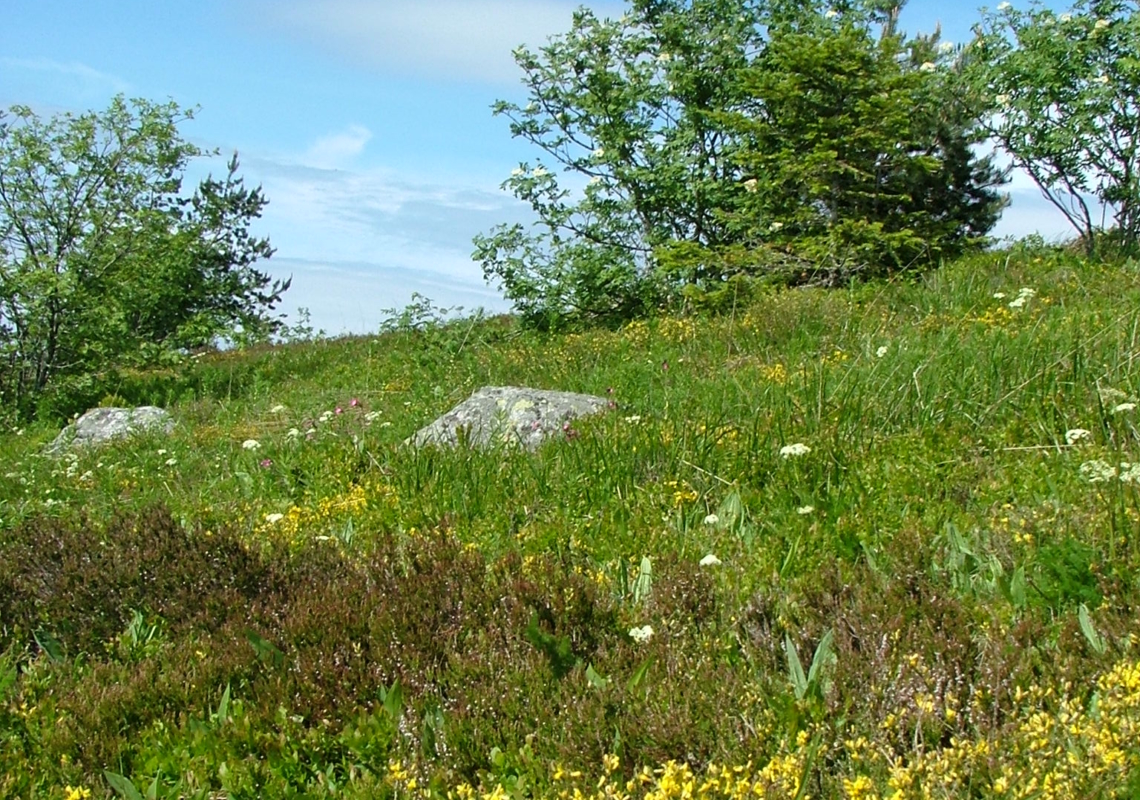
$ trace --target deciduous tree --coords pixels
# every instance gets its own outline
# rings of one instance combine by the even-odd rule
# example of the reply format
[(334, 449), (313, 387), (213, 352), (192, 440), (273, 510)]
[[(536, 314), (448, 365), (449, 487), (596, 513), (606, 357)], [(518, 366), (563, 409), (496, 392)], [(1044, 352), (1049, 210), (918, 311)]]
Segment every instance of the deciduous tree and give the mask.
[(267, 239), (254, 236), (249, 229), (267, 202), (260, 189), (246, 189), (238, 175), (236, 154), (224, 179), (207, 178), (189, 196), (182, 191), (183, 174), (190, 159), (209, 154), (182, 138), (177, 127), (193, 115), (172, 102), (162, 104), (116, 97), (106, 111), (58, 115), (45, 120), (23, 105), (0, 113), (0, 401), (26, 415), (32, 413), (39, 397), (75, 383), (91, 383), (97, 374), (117, 364), (146, 362), (180, 349), (198, 347), (239, 331), (267, 334), (279, 323), (268, 315), (288, 285), (254, 268), (255, 261), (273, 254)]

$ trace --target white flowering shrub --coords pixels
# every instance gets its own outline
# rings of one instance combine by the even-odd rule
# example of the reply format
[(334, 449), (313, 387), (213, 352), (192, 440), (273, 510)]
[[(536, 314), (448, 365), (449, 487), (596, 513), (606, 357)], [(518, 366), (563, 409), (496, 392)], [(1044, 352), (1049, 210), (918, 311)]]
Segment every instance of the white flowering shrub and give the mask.
[(1058, 13), (1038, 4), (1024, 11), (1004, 1), (994, 12), (984, 12), (964, 70), (974, 91), (990, 101), (991, 112), (985, 123), (991, 135), (1021, 169), (1025, 170), (1077, 231), (1089, 254), (1093, 254), (1107, 214), (1123, 249), (1135, 250), (1140, 232), (1140, 162), (1137, 137), (1140, 132), (1140, 59), (1140, 24), (1135, 3), (1118, 0), (1079, 0), (1070, 12)]

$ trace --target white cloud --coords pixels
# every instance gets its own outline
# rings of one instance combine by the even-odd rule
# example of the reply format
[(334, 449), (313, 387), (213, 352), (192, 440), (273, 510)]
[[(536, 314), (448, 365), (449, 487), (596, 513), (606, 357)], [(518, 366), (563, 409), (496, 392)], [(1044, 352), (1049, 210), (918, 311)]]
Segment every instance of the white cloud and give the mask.
[(351, 125), (346, 130), (321, 137), (307, 151), (303, 159), (304, 163), (320, 168), (333, 169), (344, 167), (363, 151), (367, 143), (372, 137), (372, 132), (362, 125)]
[[(571, 0), (388, 0), (379, 3), (366, 0), (288, 0), (258, 5), (258, 19), (315, 42), (336, 54), (372, 67), (416, 75), (498, 83), (517, 83), (520, 73), (510, 53), (522, 43), (537, 48), (551, 35), (568, 32), (577, 3)], [(620, 15), (622, 5), (616, 2), (592, 4)]]
[[(497, 290), (485, 283), (480, 266), (472, 260), (472, 238), (497, 224), (528, 220), (526, 207), (493, 185), (458, 182), (448, 185), (388, 170), (353, 167), (344, 171), (318, 167), (310, 162), (315, 147), (293, 158), (246, 155), (240, 169), (248, 185), (261, 185), (269, 202), (256, 226), (259, 235), (268, 235), (277, 252), (263, 267), (276, 277), (294, 277), (280, 310), (295, 320), (298, 308), (310, 309), (313, 325), (332, 334), (373, 331), (386, 316), (385, 309), (404, 308), (414, 292), (432, 299), (437, 306), (506, 310), (507, 304)], [(217, 173), (223, 169), (220, 160), (199, 166), (202, 173), (208, 168)], [(327, 150), (346, 154), (354, 148), (347, 146)]]
[(117, 76), (103, 72), (80, 62), (64, 62), (46, 58), (20, 58), (0, 57), (0, 67), (9, 73), (8, 80), (13, 77), (11, 73), (25, 73), (28, 78), (33, 78), (38, 94), (51, 89), (69, 94), (78, 94), (81, 101), (91, 97), (102, 97), (121, 93), (128, 94), (134, 90), (129, 82)]
[(330, 335), (375, 332), (394, 310), (402, 309), (413, 301), (413, 293), (429, 298), (435, 308), (455, 310), (459, 306), (467, 314), (481, 307), (492, 313), (506, 312), (510, 305), (495, 290), (478, 280), (458, 280), (453, 276), (419, 268), (410, 269), (374, 263), (359, 263), (283, 258), (277, 256), (259, 266), (278, 278), (292, 277), (292, 286), (284, 295), (277, 312), (284, 313), (292, 324), (300, 321), (300, 309), (306, 309), (314, 330), (323, 330)]

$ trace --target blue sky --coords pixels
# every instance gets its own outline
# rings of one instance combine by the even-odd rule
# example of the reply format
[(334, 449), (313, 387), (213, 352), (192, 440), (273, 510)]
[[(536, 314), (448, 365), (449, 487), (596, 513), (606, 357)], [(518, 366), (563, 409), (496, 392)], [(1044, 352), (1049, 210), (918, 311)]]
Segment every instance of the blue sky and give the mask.
[[(183, 135), (200, 146), (239, 153), (246, 182), (262, 185), (270, 202), (259, 228), (278, 249), (265, 267), (273, 274), (294, 279), (282, 310), (310, 309), (313, 324), (331, 334), (374, 331), (388, 309), (405, 306), (415, 291), (442, 306), (509, 308), (470, 259), (472, 237), (501, 222), (529, 219), (527, 210), (498, 188), (518, 162), (536, 158), (537, 152), (509, 136), (506, 120), (490, 115), (494, 100), (524, 98), (510, 50), (522, 42), (534, 47), (569, 28), (573, 8), (585, 4), (603, 15), (620, 16), (625, 4), (608, 0), (582, 3), (559, 0), (199, 0), (193, 3), (149, 0), (15, 0), (6, 6), (0, 33), (0, 107), (26, 103), (41, 114), (104, 108), (116, 93), (201, 107), (195, 119), (182, 127)], [(1008, 189), (1012, 202), (995, 234), (1020, 236), (1037, 230), (1049, 239), (1070, 235), (1065, 223), (1028, 180), (1017, 176)], [(978, 17), (974, 4), (945, 0), (911, 0), (903, 14), (902, 29), (928, 32), (941, 23), (944, 40), (964, 42)], [(195, 170), (224, 171), (224, 158)]]

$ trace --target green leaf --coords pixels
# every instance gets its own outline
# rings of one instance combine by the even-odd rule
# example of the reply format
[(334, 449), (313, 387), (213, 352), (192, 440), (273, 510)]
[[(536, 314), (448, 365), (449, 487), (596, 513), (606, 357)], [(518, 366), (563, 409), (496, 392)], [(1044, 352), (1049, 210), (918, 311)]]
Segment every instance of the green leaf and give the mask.
[(588, 683), (598, 689), (604, 689), (609, 683), (608, 679), (596, 672), (592, 665), (587, 665), (585, 673)]
[(788, 678), (792, 685), (797, 699), (802, 699), (806, 696), (808, 689), (808, 680), (805, 674), (795, 646), (791, 639), (790, 634), (786, 632), (784, 646), (788, 670)]
[(634, 587), (633, 599), (635, 605), (642, 603), (649, 595), (652, 589), (653, 579), (651, 562), (648, 556), (642, 558), (637, 578)]
[(736, 531), (743, 522), (744, 514), (742, 501), (738, 491), (734, 490), (727, 494), (717, 508), (716, 514), (725, 529), (731, 531)]
[(143, 796), (129, 779), (121, 775), (105, 770), (103, 775), (112, 788), (118, 795), (126, 800), (143, 800)]
[(52, 661), (58, 663), (63, 661), (65, 656), (61, 643), (47, 630), (41, 629), (33, 633), (33, 637), (39, 647), (48, 657)]
[(638, 666), (626, 683), (626, 689), (631, 692), (644, 682), (648, 674), (651, 665), (654, 659), (652, 655)]
[(1093, 625), (1087, 605), (1082, 603), (1079, 608), (1078, 613), (1078, 619), (1080, 628), (1082, 632), (1089, 644), (1096, 653), (1102, 655), (1106, 652), (1107, 646), (1106, 642)]
[(441, 708), (437, 705), (432, 705), (425, 709), (421, 729), (421, 753), (425, 758), (434, 759), (438, 757), (440, 745), (443, 741), (444, 729), (444, 717)]
[(807, 677), (808, 686), (820, 692), (824, 691), (823, 672), (836, 662), (837, 658), (833, 651), (834, 635), (833, 629), (827, 629), (817, 646)]
[(223, 723), (227, 721), (229, 714), (229, 708), (231, 700), (231, 687), (228, 682), (221, 698), (217, 709), (213, 716), (213, 720)]
[(385, 712), (391, 721), (398, 723), (402, 715), (404, 702), (402, 685), (397, 679), (386, 692), (383, 699), (383, 705)]

